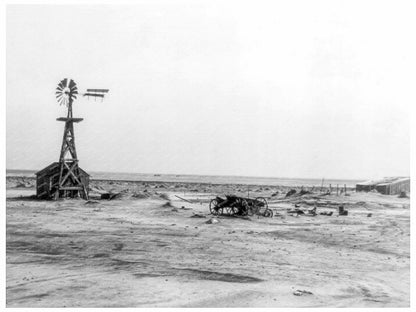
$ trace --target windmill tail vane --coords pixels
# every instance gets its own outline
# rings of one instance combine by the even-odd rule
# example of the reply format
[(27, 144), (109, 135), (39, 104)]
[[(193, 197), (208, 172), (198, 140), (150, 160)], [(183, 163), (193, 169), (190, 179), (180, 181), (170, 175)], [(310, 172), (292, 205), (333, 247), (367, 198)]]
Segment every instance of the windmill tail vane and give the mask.
[(103, 99), (105, 95), (109, 92), (109, 89), (87, 89), (87, 92), (82, 94), (84, 95), (82, 96), (87, 96), (89, 98), (90, 96), (95, 98), (99, 98)]

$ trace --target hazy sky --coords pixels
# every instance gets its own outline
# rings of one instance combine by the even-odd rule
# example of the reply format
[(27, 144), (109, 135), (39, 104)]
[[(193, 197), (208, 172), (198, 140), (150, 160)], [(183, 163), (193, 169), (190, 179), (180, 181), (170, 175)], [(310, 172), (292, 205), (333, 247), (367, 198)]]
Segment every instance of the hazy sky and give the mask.
[(395, 175), (409, 175), (409, 91), (415, 88), (407, 81), (409, 57), (414, 57), (406, 44), (415, 37), (410, 26), (410, 12), (396, 2), (392, 6), (376, 1), (284, 1), (280, 2), (200, 1), (162, 2), (149, 1), (133, 6), (9, 6), (7, 10), (7, 84), (6, 167), (10, 169), (40, 169), (58, 160), (64, 124), (54, 119), (66, 114), (65, 107), (57, 105), (54, 95), (57, 82), (66, 77), (74, 78), (81, 92), (87, 88), (110, 88), (109, 96), (103, 101), (80, 99), (74, 102), (74, 115), (85, 120), (75, 126), (76, 144), (81, 167), (87, 171), (113, 171), (128, 172), (330, 178), (372, 178)]

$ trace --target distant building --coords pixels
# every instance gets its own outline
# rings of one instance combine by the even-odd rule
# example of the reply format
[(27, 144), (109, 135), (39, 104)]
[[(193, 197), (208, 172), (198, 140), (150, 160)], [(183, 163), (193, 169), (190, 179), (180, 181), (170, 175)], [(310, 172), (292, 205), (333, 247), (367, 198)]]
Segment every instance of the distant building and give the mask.
[(356, 184), (356, 192), (368, 192), (374, 190), (382, 194), (391, 195), (400, 194), (400, 192), (410, 192), (410, 178), (406, 177), (393, 177), (389, 178), (385, 178), (380, 180), (368, 181)]

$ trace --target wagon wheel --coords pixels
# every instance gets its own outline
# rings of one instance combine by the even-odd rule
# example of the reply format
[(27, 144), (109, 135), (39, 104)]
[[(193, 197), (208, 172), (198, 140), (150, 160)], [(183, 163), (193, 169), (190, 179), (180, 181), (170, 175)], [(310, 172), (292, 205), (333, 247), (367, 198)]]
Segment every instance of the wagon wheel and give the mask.
[(248, 207), (247, 215), (249, 216), (253, 216), (254, 214), (254, 208), (253, 210), (254, 206), (252, 205)]
[(240, 211), (238, 207), (233, 207), (231, 208), (232, 214), (230, 215), (238, 215)]
[(248, 215), (251, 216), (258, 214), (259, 210), (259, 207), (257, 207), (256, 203), (253, 202), (251, 206), (249, 207), (248, 211)]
[(234, 214), (234, 211), (232, 207), (226, 207), (225, 210), (227, 214), (231, 216), (232, 215)]
[(218, 208), (218, 200), (216, 199), (212, 199), (210, 202), (209, 206), (210, 212), (213, 215), (218, 215), (222, 213), (222, 208)]
[(268, 205), (267, 200), (263, 197), (257, 197), (255, 200), (260, 202), (264, 204), (263, 205), (262, 207), (265, 209), (268, 209)]
[(273, 216), (273, 210), (267, 208), (264, 212), (263, 215), (264, 217), (268, 217), (272, 218)]
[(219, 216), (223, 214), (223, 208), (221, 207), (216, 209), (214, 210), (216, 210), (215, 215)]
[(249, 211), (249, 207), (250, 208), (248, 203), (244, 198), (241, 203), (241, 205), (242, 215), (244, 216), (248, 215)]
[(239, 200), (237, 200), (237, 201), (231, 204), (229, 208), (231, 212), (230, 215), (236, 215), (240, 213), (239, 202)]

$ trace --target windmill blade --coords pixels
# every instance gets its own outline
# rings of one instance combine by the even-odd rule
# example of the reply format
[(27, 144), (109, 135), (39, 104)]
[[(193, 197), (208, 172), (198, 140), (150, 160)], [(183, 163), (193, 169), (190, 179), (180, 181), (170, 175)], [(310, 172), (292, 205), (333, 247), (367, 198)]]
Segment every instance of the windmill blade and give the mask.
[(57, 101), (60, 105), (66, 105), (68, 101), (68, 97), (71, 95), (67, 93), (69, 89), (67, 86), (69, 81), (67, 78), (63, 78), (58, 84), (55, 94)]
[(71, 79), (70, 78), (69, 84), (70, 85), (68, 85), (71, 90), (73, 87), (77, 87), (76, 86), (75, 82)]
[(66, 78), (62, 80), (61, 81), (59, 84), (62, 88), (65, 88), (67, 85), (67, 78)]

